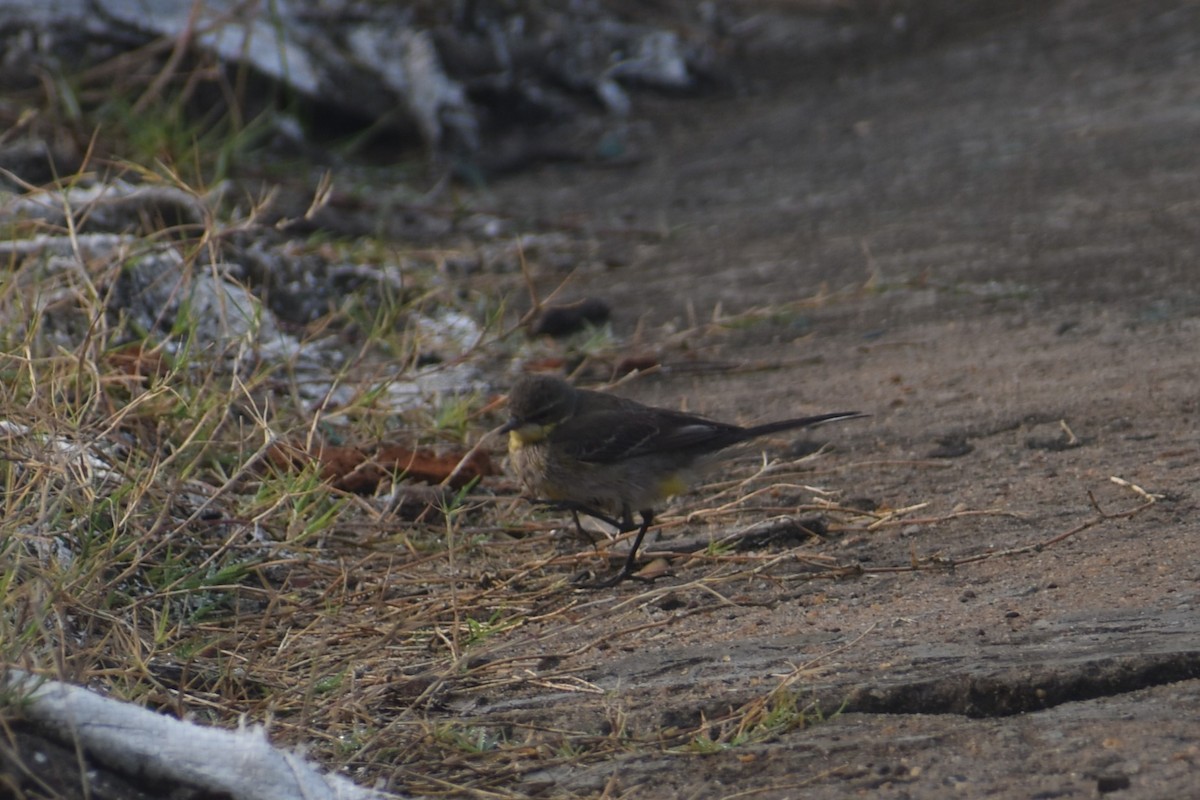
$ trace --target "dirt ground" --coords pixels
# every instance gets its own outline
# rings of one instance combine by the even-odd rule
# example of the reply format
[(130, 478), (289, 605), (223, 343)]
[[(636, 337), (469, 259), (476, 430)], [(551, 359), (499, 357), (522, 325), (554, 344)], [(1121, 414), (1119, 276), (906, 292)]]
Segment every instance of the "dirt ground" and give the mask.
[[(485, 379), (444, 418), (456, 444), (502, 420), (499, 404), (474, 414), (521, 367), (587, 351), (581, 382), (608, 379), (621, 358), (653, 367), (618, 388), (634, 398), (745, 424), (845, 409), (870, 415), (804, 433), (764, 437), (661, 510), (642, 557), (658, 578), (595, 591), (569, 582), (582, 568), (598, 575), (622, 563), (626, 541), (591, 548), (566, 535), (567, 515), (529, 507), (512, 478), (491, 474), (460, 496), (398, 483), (396, 494), (331, 499), (338, 521), (309, 502), (308, 480), (284, 474), (262, 492), (203, 429), (241, 399), (193, 401), (225, 373), (213, 366), (183, 380), (178, 405), (123, 408), (90, 428), (117, 453), (146, 436), (147, 473), (124, 517), (153, 544), (126, 567), (123, 539), (109, 546), (119, 571), (89, 558), (50, 593), (34, 580), (15, 581), (14, 629), (41, 634), (21, 616), (50, 596), (43, 640), (64, 662), (54, 674), (169, 713), (217, 725), (251, 721), (353, 780), (408, 796), (536, 798), (1200, 798), (1200, 564), (1195, 556), (1200, 479), (1200, 190), (1200, 3), (1195, 0), (729, 0), (723, 67), (706, 91), (672, 97), (632, 88), (634, 115), (563, 121), (543, 138), (517, 131), (518, 158), (486, 157), (459, 173), (487, 186), (444, 181), (438, 160), (422, 203), (390, 167), (336, 176), (356, 191), (331, 199), (320, 236), (371, 237), (348, 253), (396, 248), (381, 288), (407, 263), (472, 313), (526, 295), (597, 298), (613, 309), (610, 336), (592, 331), (594, 347), (519, 334), (422, 349), (417, 360)], [(5, 720), (0, 733), (0, 779), (39, 773), (82, 797), (211, 796), (210, 790), (152, 784), (91, 768), (83, 750)], [(388, 406), (397, 353), (422, 342), (395, 331), (394, 351), (366, 346), (337, 380), (370, 386), (344, 408), (320, 401), (330, 442), (420, 427)], [(204, 238), (229, 242), (229, 261), (263, 266), (344, 277), (341, 250), (266, 235), (206, 224)], [(83, 483), (78, 496), (34, 510), (55, 525), (107, 496)], [(256, 378), (272, 398), (321, 383), (289, 360), (286, 379)], [(406, 313), (336, 330), (345, 342), (417, 318)], [(150, 351), (120, 349), (139, 375), (159, 375)], [(530, 274), (516, 270), (514, 233), (528, 233)], [(179, 538), (161, 536), (162, 517), (135, 507), (162, 502)], [(142, 614), (120, 625), (99, 596)], [(599, 126), (609, 126), (593, 163), (581, 155)], [(667, 15), (678, 5), (651, 3), (636, 12)], [(186, 477), (214, 472), (208, 495)], [(151, 415), (201, 427), (158, 427)], [(283, 431), (294, 411), (270, 420)]]
[[(840, 580), (807, 580), (814, 567), (799, 560), (697, 586), (712, 567), (676, 559), (670, 578), (582, 595), (569, 623), (528, 624), (478, 657), (542, 656), (535, 669), (560, 677), (445, 698), (460, 718), (494, 726), (648, 733), (717, 718), (781, 683), (819, 707), (825, 721), (707, 755), (630, 755), (525, 775), (513, 791), (556, 795), (650, 797), (1188, 797), (1200, 790), (1200, 568), (1195, 557), (1200, 466), (1197, 355), (1200, 344), (1200, 150), (1200, 4), (1096, 0), (984, 15), (910, 49), (890, 47), (827, 65), (795, 48), (806, 18), (775, 11), (754, 40), (736, 88), (708, 98), (641, 98), (655, 135), (639, 163), (622, 169), (549, 166), (491, 186), (496, 203), (529, 222), (582, 225), (625, 248), (627, 264), (577, 275), (568, 292), (603, 297), (615, 307), (615, 330), (647, 347), (714, 314), (787, 309), (699, 341), (690, 358), (763, 368), (705, 372), (675, 350), (664, 355), (664, 372), (627, 385), (630, 396), (744, 422), (853, 407), (873, 416), (812, 434), (834, 447), (788, 477), (797, 487), (731, 517), (687, 518), (712, 503), (694, 493), (672, 504), (650, 554), (687, 537), (720, 536), (812, 498), (816, 486), (844, 505), (902, 512), (871, 531), (810, 541), (813, 563), (848, 567)], [(715, 479), (747, 477), (761, 461), (755, 451)], [(623, 231), (669, 231), (650, 245)], [(776, 459), (786, 452), (787, 438), (762, 445)], [(1003, 554), (1076, 531), (1045, 547)]]

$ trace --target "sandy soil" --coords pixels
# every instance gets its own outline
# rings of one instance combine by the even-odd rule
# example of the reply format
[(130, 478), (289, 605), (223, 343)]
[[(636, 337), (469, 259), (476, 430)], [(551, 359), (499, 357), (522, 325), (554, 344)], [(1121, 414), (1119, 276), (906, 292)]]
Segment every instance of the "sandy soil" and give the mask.
[[(794, 484), (820, 487), (844, 503), (884, 510), (921, 506), (872, 531), (829, 535), (805, 547), (815, 564), (847, 566), (845, 578), (813, 582), (813, 565), (796, 559), (698, 587), (712, 563), (676, 559), (670, 578), (582, 596), (568, 623), (530, 624), (480, 657), (544, 656), (530, 674), (559, 677), (493, 693), (463, 691), (445, 699), (461, 718), (528, 729), (622, 730), (634, 737), (719, 717), (792, 676), (792, 690), (832, 719), (709, 755), (631, 755), (524, 775), (517, 792), (640, 797), (1095, 797), (1190, 797), (1200, 785), (1200, 570), (1195, 555), (1200, 464), (1198, 409), (1200, 187), (1200, 5), (1183, 2), (1051, 2), (954, 28), (912, 50), (885, 48), (828, 67), (790, 48), (806, 20), (780, 14), (755, 40), (737, 88), (706, 99), (642, 99), (656, 135), (643, 161), (624, 170), (552, 166), (492, 186), (497, 204), (531, 222), (588, 226), (627, 245), (628, 264), (580, 273), (570, 291), (611, 301), (618, 333), (651, 346), (665, 330), (689, 328), (697, 318), (829, 296), (698, 341), (702, 359), (774, 368), (700, 372), (676, 350), (664, 354), (665, 372), (628, 385), (631, 396), (745, 422), (852, 407), (874, 416), (813, 434), (835, 448), (795, 468)], [(650, 553), (688, 537), (721, 535), (814, 496), (800, 487), (734, 516), (688, 520), (688, 512), (712, 506), (699, 494), (675, 502)], [(1091, 526), (1042, 549), (939, 568), (930, 565), (1045, 542), (1090, 522)], [(620, 230), (671, 231), (665, 241), (629, 245)], [(717, 478), (751, 475), (760, 456), (752, 452)], [(1156, 496), (1151, 506), (1137, 490), (1111, 482), (1114, 475)], [(763, 445), (774, 458), (787, 452), (787, 438)]]

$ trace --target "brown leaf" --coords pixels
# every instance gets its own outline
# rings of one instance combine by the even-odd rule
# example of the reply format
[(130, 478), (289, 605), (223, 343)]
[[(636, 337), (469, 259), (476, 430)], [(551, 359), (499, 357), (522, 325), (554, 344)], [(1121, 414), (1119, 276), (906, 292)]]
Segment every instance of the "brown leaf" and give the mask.
[(159, 349), (147, 349), (145, 342), (136, 342), (117, 349), (106, 354), (103, 359), (118, 372), (144, 382), (150, 377), (163, 378), (169, 373), (169, 366)]
[[(451, 475), (465, 455), (465, 451), (457, 450), (439, 453), (427, 448), (414, 449), (400, 444), (383, 444), (373, 459), (374, 463), (389, 471), (400, 472), (403, 478), (439, 485)], [(499, 473), (486, 452), (477, 449), (449, 483), (452, 488), (460, 488), (474, 479)]]
[(659, 366), (660, 362), (656, 355), (650, 354), (632, 354), (621, 359), (617, 364), (615, 368), (615, 375), (620, 376), (636, 371), (644, 371), (654, 367)]
[[(429, 448), (416, 448), (394, 443), (382, 443), (372, 452), (357, 447), (318, 445), (311, 451), (296, 443), (277, 442), (266, 451), (267, 460), (277, 468), (289, 472), (299, 471), (314, 462), (320, 464), (320, 478), (340, 490), (361, 494), (375, 494), (384, 481), (393, 477), (437, 485), (446, 480), (458, 465), (466, 452), (460, 449), (440, 453)], [(486, 452), (477, 450), (448, 484), (456, 490), (474, 479), (500, 473)]]

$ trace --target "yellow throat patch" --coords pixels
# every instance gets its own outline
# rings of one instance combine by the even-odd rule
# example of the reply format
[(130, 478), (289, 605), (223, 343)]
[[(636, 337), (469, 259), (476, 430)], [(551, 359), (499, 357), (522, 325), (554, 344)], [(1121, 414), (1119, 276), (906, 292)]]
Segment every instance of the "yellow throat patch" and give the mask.
[(525, 446), (539, 442), (545, 439), (554, 428), (554, 424), (540, 425), (531, 422), (509, 432), (508, 448), (511, 453)]

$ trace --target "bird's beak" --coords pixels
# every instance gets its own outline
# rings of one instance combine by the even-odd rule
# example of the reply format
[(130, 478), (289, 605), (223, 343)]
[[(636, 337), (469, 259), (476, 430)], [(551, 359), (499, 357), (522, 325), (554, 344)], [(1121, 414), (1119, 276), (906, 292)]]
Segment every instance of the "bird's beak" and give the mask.
[(508, 418), (510, 419), (502, 426), (500, 428), (498, 432), (502, 434), (504, 433), (508, 433), (521, 427), (522, 423), (516, 416)]

